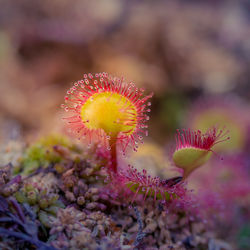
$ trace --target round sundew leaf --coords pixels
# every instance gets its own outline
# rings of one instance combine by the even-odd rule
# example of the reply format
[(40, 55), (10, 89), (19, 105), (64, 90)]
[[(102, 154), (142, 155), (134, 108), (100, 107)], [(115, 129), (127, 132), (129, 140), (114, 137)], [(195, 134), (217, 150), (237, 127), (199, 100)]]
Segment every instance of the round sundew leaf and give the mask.
[(174, 152), (173, 156), (173, 160), (177, 167), (179, 167), (183, 169), (184, 171), (184, 178), (188, 176), (193, 170), (199, 167), (207, 162), (211, 156), (212, 152), (207, 150), (197, 148), (193, 148), (192, 147), (188, 148), (183, 148), (178, 150)]
[(90, 129), (102, 129), (108, 134), (112, 134), (116, 135), (120, 132), (124, 132), (131, 131), (128, 133), (132, 134), (136, 128), (136, 121), (137, 113), (136, 108), (132, 102), (126, 97), (120, 94), (116, 93), (105, 92), (103, 93), (96, 93), (89, 98), (82, 106), (81, 111), (81, 118), (90, 121), (85, 125)]
[(62, 118), (68, 123), (70, 133), (75, 134), (78, 139), (86, 140), (89, 145), (95, 142), (109, 150), (117, 145), (125, 154), (126, 148), (131, 147), (136, 151), (138, 142), (142, 140), (144, 135), (147, 136), (148, 132), (145, 124), (149, 119), (149, 115), (151, 103), (149, 100), (154, 94), (144, 95), (144, 89), (138, 89), (133, 82), (127, 82), (122, 78), (114, 77), (106, 73), (100, 73), (92, 74), (84, 74), (84, 79), (75, 82), (73, 87), (68, 90), (65, 99), (65, 104), (60, 105), (70, 116)]

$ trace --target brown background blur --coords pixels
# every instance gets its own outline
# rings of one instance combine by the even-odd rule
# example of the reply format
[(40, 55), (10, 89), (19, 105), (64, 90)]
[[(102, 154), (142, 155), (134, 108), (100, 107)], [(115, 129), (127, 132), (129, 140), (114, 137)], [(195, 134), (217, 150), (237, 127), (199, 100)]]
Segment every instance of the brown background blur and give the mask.
[(181, 123), (187, 108), (199, 96), (234, 94), (245, 100), (250, 100), (250, 82), (250, 0), (229, 1), (216, 0), (190, 1), (125, 1), (117, 0), (101, 1), (77, 0), (73, 1), (57, 0), (52, 1), (46, 0), (41, 1), (27, 0), (20, 1), (8, 0), (0, 1), (0, 139), (16, 138), (20, 136), (35, 137), (42, 133), (47, 133), (61, 128), (60, 113), (60, 105), (67, 89), (86, 72), (108, 72), (118, 76), (124, 76), (149, 92), (154, 91), (153, 108), (151, 114), (150, 134), (156, 141), (163, 142), (167, 137)]

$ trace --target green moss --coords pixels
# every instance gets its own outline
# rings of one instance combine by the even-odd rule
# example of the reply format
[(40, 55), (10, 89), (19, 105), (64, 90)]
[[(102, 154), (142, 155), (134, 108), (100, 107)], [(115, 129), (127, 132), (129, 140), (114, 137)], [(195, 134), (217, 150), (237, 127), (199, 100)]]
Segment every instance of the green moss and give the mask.
[(24, 193), (20, 191), (17, 191), (14, 195), (14, 196), (19, 203), (27, 203), (27, 199)]
[(58, 201), (54, 202), (54, 204), (45, 209), (44, 210), (50, 214), (54, 215), (55, 217), (57, 213), (59, 209), (60, 208), (65, 208), (65, 206), (60, 200), (56, 200)]
[(35, 205), (37, 202), (37, 197), (38, 199), (37, 194), (37, 192), (35, 191), (29, 191), (27, 194), (27, 200), (30, 205)]
[(61, 146), (68, 149), (73, 152), (77, 152), (80, 153), (82, 152), (81, 149), (66, 137), (62, 135), (58, 134), (53, 134), (49, 135), (40, 139), (38, 142), (41, 145), (46, 148), (53, 148), (53, 146), (58, 145), (56, 146)]
[(38, 216), (39, 220), (45, 227), (50, 228), (52, 224), (51, 223), (50, 217), (52, 216), (47, 213), (43, 211), (39, 211)]
[(14, 173), (16, 174), (20, 173), (24, 175), (28, 175), (32, 173), (38, 169), (40, 167), (46, 168), (51, 164), (60, 163), (62, 160), (62, 156), (59, 154), (54, 150), (54, 146), (59, 146), (67, 148), (71, 150), (75, 150), (75, 149), (67, 138), (59, 135), (51, 135), (41, 139), (36, 143), (27, 148), (23, 157), (21, 160), (20, 166), (18, 166), (14, 169)]
[(45, 148), (45, 147), (39, 144), (35, 144), (30, 147), (26, 150), (25, 154), (21, 161), (21, 168), (17, 169), (15, 169), (16, 171), (14, 172), (22, 171), (20, 172), (24, 175), (28, 175), (32, 173), (40, 167), (44, 167), (44, 168), (48, 167), (50, 163), (53, 163), (60, 162), (61, 158), (50, 149)]
[(50, 147), (55, 145), (59, 145), (67, 148), (71, 148), (72, 147), (72, 143), (69, 140), (69, 139), (61, 135), (55, 134), (51, 134), (53, 135), (50, 135), (40, 139), (38, 142), (39, 143), (43, 146), (46, 147)]
[(57, 199), (59, 199), (59, 195), (58, 194), (50, 193), (45, 189), (40, 190), (37, 188), (32, 184), (25, 184), (20, 190), (13, 194), (19, 203), (28, 203), (33, 209), (35, 213), (37, 213), (41, 210), (43, 210), (47, 212), (45, 213), (50, 213), (54, 215), (55, 215), (58, 208), (64, 208), (64, 204), (60, 201)]

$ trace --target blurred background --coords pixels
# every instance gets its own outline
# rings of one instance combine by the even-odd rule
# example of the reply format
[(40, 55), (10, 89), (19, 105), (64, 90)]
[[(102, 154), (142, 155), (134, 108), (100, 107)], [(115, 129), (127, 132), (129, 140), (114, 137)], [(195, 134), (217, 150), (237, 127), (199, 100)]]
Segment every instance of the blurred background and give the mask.
[[(197, 107), (213, 105), (217, 108), (223, 106), (222, 112), (212, 119), (214, 123), (225, 113), (235, 108), (235, 114), (241, 119), (249, 115), (250, 82), (250, 13), (250, 2), (246, 0), (231, 1), (195, 0), (189, 1), (179, 0), (157, 1), (128, 1), (116, 0), (102, 1), (74, 0), (34, 1), (30, 0), (16, 1), (12, 0), (0, 1), (0, 129), (0, 138), (4, 140), (21, 136), (27, 138), (50, 132), (62, 126), (60, 119), (60, 106), (67, 89), (86, 72), (107, 72), (134, 81), (137, 85), (155, 93), (151, 113), (150, 136), (158, 143), (165, 144), (177, 127), (196, 127), (197, 124), (191, 124), (197, 114)], [(246, 131), (245, 124), (239, 130)], [(228, 108), (228, 103), (236, 107)], [(204, 119), (211, 120), (211, 116)], [(227, 124), (230, 118), (226, 117)], [(243, 134), (240, 139), (245, 139)]]

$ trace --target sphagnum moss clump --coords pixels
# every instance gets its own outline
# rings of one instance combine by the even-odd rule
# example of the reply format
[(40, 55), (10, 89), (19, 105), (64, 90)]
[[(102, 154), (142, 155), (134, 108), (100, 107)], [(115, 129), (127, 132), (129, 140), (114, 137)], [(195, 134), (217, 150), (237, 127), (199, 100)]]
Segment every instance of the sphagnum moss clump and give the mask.
[[(51, 249), (79, 249), (83, 248), (92, 249), (143, 249), (147, 246), (156, 249), (188, 249), (192, 247), (199, 249), (207, 249), (212, 239), (206, 235), (207, 229), (202, 219), (197, 212), (197, 207), (180, 176), (165, 180), (160, 177), (151, 177), (145, 169), (141, 172), (130, 165), (120, 170), (117, 160), (117, 148), (121, 148), (124, 153), (129, 145), (136, 150), (138, 141), (142, 141), (142, 134), (147, 135), (147, 124), (151, 95), (144, 96), (144, 90), (137, 89), (134, 84), (125, 82), (124, 80), (102, 73), (84, 75), (84, 79), (76, 83), (67, 93), (63, 107), (67, 113), (73, 111), (74, 115), (66, 118), (71, 130), (77, 134), (79, 138), (85, 137), (88, 143), (94, 142), (89, 149), (80, 146), (76, 147), (68, 140), (63, 137), (48, 137), (31, 146), (24, 154), (19, 166), (15, 166), (15, 172), (11, 164), (3, 167), (0, 172), (0, 237), (2, 246), (8, 245), (15, 249), (32, 249), (32, 247)], [(187, 167), (193, 170), (202, 164), (189, 163), (188, 166), (177, 164), (186, 160), (189, 156), (178, 153), (185, 148), (193, 147), (197, 150), (204, 150), (205, 154), (209, 154), (213, 145), (223, 136), (222, 132), (212, 130), (207, 137), (203, 137), (203, 148), (194, 140), (196, 136), (190, 137), (180, 136), (174, 158), (176, 165), (183, 168)], [(200, 235), (191, 239), (191, 235)], [(21, 248), (17, 248), (17, 241)]]

